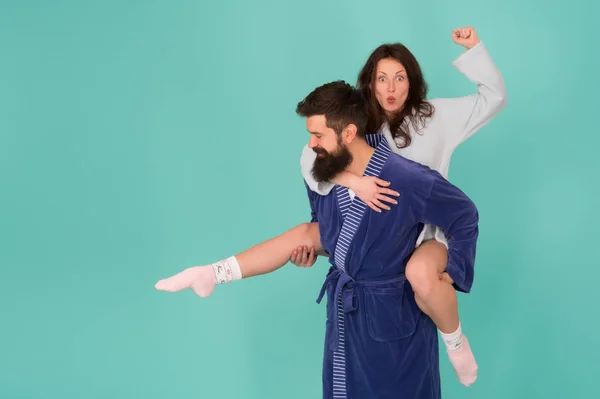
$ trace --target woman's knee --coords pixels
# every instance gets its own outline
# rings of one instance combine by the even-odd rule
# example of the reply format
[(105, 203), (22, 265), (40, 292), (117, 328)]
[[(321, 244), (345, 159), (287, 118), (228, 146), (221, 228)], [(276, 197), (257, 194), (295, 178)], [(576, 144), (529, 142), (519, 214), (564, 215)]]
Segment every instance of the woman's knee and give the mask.
[(419, 296), (425, 297), (429, 295), (434, 288), (435, 280), (438, 278), (435, 269), (428, 269), (423, 262), (416, 260), (412, 260), (407, 264), (406, 271), (406, 276), (416, 294)]
[(440, 274), (444, 272), (447, 264), (447, 250), (444, 245), (436, 241), (431, 242), (427, 241), (420, 246), (413, 254), (408, 263), (406, 269), (406, 275), (414, 290), (419, 296), (427, 296), (434, 288), (439, 279)]

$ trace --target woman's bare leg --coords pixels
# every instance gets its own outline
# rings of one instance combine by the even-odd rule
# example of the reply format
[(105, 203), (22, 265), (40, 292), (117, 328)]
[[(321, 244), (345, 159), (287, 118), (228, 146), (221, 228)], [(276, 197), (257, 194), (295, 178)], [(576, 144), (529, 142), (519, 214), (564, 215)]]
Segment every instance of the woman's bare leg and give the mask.
[(302, 246), (313, 247), (317, 250), (321, 249), (319, 230), (317, 223), (303, 223), (289, 230), (282, 234), (250, 248), (243, 252), (236, 255), (237, 260), (241, 270), (242, 278), (246, 278), (275, 271), (286, 264), (289, 260), (292, 253), (298, 246)]
[(406, 275), (414, 291), (417, 304), (421, 310), (431, 318), (438, 328), (445, 344), (450, 361), (460, 382), (464, 385), (469, 386), (477, 379), (478, 367), (467, 339), (462, 333), (458, 312), (457, 295), (453, 286), (444, 275), (448, 260), (446, 247), (433, 239), (425, 242), (415, 250), (406, 267)]
[(259, 244), (239, 254), (209, 265), (190, 267), (168, 278), (158, 281), (155, 285), (155, 289), (171, 292), (176, 292), (186, 289), (190, 289), (200, 296), (205, 298), (211, 294), (216, 285), (275, 271), (287, 263), (294, 249), (300, 246), (314, 247), (316, 252), (321, 250), (320, 235), (317, 223), (304, 223), (293, 228), (280, 235)]
[(450, 333), (456, 331), (459, 325), (457, 298), (455, 290), (451, 285), (440, 277), (445, 270), (448, 261), (447, 250), (444, 245), (434, 240), (428, 240), (423, 243), (415, 250), (406, 267), (406, 275), (413, 288), (418, 306), (432, 319), (440, 331), (444, 333)]

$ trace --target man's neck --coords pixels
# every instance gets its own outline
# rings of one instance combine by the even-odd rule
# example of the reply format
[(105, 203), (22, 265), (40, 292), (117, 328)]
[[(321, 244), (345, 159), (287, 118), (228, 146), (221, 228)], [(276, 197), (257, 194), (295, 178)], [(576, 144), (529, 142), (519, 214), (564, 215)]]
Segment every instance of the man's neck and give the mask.
[(375, 151), (374, 148), (367, 144), (366, 140), (360, 140), (360, 139), (353, 143), (353, 145), (349, 149), (352, 155), (353, 159), (352, 163), (345, 170), (349, 172), (358, 176), (363, 176), (364, 173)]

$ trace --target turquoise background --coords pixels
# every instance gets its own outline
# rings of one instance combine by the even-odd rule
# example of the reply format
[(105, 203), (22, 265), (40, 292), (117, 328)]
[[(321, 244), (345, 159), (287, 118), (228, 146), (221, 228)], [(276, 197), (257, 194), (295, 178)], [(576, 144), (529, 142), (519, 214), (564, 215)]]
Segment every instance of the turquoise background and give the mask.
[(600, 398), (597, 380), (599, 319), (598, 204), (597, 126), (598, 2), (588, 1), (495, 0), (473, 2), (327, 1), (107, 1), (1, 1), (0, 11), (0, 399), (181, 398), (320, 398), (325, 306), (314, 304), (328, 265), (323, 258), (311, 270), (288, 266), (273, 274), (218, 287), (211, 297), (203, 300), (190, 293), (168, 294), (154, 290), (154, 282), (192, 265), (207, 264), (239, 252), (308, 219), (309, 209), (299, 169), (300, 150), (309, 138), (294, 110), (297, 102), (318, 85), (339, 78), (353, 83), (369, 52), (382, 42), (402, 41), (417, 55), (430, 85), (430, 96), (462, 96), (476, 90), (450, 63), (463, 51), (450, 40), (451, 29), (472, 24), (503, 74), (508, 88), (508, 105), (498, 117), (455, 152), (449, 178), (476, 201), (482, 217), (474, 292), (459, 297), (462, 322), (480, 365), (480, 379), (468, 390), (458, 383), (443, 352), (441, 358), (444, 398)]

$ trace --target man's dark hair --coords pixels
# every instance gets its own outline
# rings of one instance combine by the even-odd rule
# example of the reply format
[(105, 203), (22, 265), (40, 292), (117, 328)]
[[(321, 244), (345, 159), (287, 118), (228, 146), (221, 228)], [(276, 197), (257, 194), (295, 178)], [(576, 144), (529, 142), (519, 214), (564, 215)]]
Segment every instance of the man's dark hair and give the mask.
[(324, 115), (326, 119), (326, 126), (333, 129), (339, 136), (349, 124), (354, 124), (357, 128), (357, 136), (361, 137), (365, 137), (368, 118), (368, 103), (362, 92), (344, 81), (335, 81), (323, 85), (312, 91), (305, 99), (298, 103), (296, 110), (297, 114), (304, 117), (308, 117), (318, 115)]

